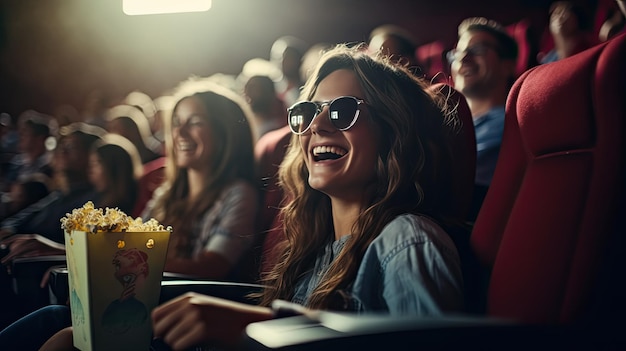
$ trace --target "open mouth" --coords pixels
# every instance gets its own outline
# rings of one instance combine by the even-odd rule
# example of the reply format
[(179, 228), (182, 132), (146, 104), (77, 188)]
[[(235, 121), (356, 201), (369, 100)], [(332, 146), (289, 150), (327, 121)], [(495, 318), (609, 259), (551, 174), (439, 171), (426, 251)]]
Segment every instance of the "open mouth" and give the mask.
[(348, 151), (338, 146), (318, 146), (313, 148), (312, 152), (314, 161), (336, 160), (346, 155)]
[(180, 151), (187, 151), (191, 150), (196, 146), (192, 143), (188, 142), (179, 142), (177, 145), (177, 149)]

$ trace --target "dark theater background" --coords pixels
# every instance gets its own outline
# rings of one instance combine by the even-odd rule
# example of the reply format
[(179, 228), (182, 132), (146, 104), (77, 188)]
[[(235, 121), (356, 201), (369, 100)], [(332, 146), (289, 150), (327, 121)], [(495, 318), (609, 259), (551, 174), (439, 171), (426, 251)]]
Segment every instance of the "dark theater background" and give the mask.
[[(283, 35), (292, 35), (302, 38), (309, 44), (366, 41), (371, 30), (380, 24), (393, 23), (410, 30), (420, 45), (439, 40), (449, 47), (454, 45), (457, 26), (462, 19), (471, 16), (483, 16), (496, 19), (506, 26), (526, 19), (535, 39), (539, 42), (545, 33), (549, 0), (474, 1), (454, 0), (298, 0), (214, 0), (209, 12), (142, 16), (129, 16), (122, 13), (122, 0), (3, 0), (0, 5), (0, 111), (14, 116), (28, 108), (53, 115), (61, 105), (72, 105), (79, 111), (86, 109), (92, 101), (115, 102), (133, 90), (143, 91), (154, 98), (190, 75), (206, 76), (218, 73), (237, 75), (247, 60), (257, 57), (268, 58), (272, 41)], [(595, 9), (596, 1), (578, 1), (589, 9)]]

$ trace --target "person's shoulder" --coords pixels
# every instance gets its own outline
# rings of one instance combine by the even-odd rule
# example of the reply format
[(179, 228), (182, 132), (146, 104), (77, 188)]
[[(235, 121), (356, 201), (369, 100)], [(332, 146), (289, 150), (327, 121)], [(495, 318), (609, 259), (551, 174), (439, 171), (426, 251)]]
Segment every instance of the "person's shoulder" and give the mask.
[(420, 244), (435, 240), (439, 237), (446, 235), (445, 231), (435, 222), (427, 217), (421, 215), (405, 213), (397, 216), (385, 226), (377, 237), (372, 243), (373, 246), (385, 247), (389, 249), (393, 247)]
[(417, 235), (426, 233), (443, 231), (443, 229), (433, 220), (426, 216), (416, 214), (406, 213), (397, 216), (384, 227), (380, 235), (398, 235), (398, 232), (402, 233), (405, 235)]
[(247, 197), (252, 196), (257, 196), (259, 191), (257, 187), (249, 181), (241, 178), (237, 178), (228, 183), (226, 186), (224, 186), (221, 192), (221, 197), (243, 196)]

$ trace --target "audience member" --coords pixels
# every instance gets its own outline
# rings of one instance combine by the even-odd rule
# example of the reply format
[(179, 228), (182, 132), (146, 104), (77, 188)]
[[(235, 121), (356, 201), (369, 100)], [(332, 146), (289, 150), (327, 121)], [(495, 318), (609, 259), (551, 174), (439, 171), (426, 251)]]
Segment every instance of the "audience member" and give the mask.
[(153, 121), (157, 112), (157, 108), (153, 99), (148, 94), (136, 90), (129, 93), (124, 99), (123, 104), (134, 106), (140, 110), (148, 121), (148, 125), (150, 126), (150, 133), (148, 133), (145, 141), (144, 141), (147, 147), (154, 152), (160, 154), (161, 146), (160, 142), (156, 139), (152, 130)]
[(602, 42), (606, 41), (616, 36), (621, 33), (624, 33), (626, 29), (626, 0), (615, 0), (616, 8), (611, 8), (605, 21), (603, 22), (598, 34), (599, 41)]
[(134, 217), (139, 216), (152, 196), (154, 191), (161, 185), (165, 178), (165, 166), (166, 158), (148, 147), (148, 141), (153, 139), (149, 122), (141, 110), (134, 106), (122, 104), (112, 107), (104, 114), (107, 121), (107, 128), (109, 132), (120, 135), (127, 139), (134, 145), (138, 152), (143, 166), (143, 171), (139, 179), (139, 190), (134, 209), (129, 213)]
[[(141, 165), (138, 154), (132, 143), (123, 137), (115, 134), (103, 134), (101, 139), (94, 142), (90, 148), (88, 162), (85, 166), (87, 170), (87, 176), (90, 184), (94, 190), (88, 200), (92, 201), (96, 207), (105, 208), (118, 208), (126, 213), (130, 212), (133, 208), (137, 197), (137, 178), (141, 173)], [(13, 258), (46, 255), (65, 255), (64, 241), (55, 240), (57, 244), (46, 240), (44, 236), (36, 234), (32, 235), (14, 235), (1, 242), (10, 247), (10, 252), (2, 258), (2, 264), (8, 264)], [(60, 219), (64, 214), (57, 218), (56, 225), (60, 228)], [(72, 208), (66, 212), (71, 212)]]
[(6, 219), (0, 223), (0, 238), (12, 235), (27, 233), (39, 234), (46, 238), (60, 243), (64, 242), (63, 232), (59, 224), (60, 219), (75, 208), (81, 207), (84, 203), (94, 198), (95, 192), (88, 179), (88, 169), (89, 151), (94, 142), (100, 139), (106, 132), (99, 127), (79, 122), (60, 128), (60, 139), (53, 159), (54, 175), (58, 188), (41, 200)]
[(51, 185), (51, 180), (48, 175), (41, 173), (35, 173), (21, 178), (12, 184), (8, 193), (3, 196), (2, 202), (2, 206), (0, 209), (0, 221), (15, 214), (34, 203), (45, 197), (49, 194)]
[(302, 58), (301, 62), (300, 71), (301, 81), (306, 82), (312, 73), (324, 52), (332, 48), (334, 46), (329, 43), (323, 42), (322, 42), (311, 45), (305, 52)]
[(173, 108), (175, 102), (174, 97), (170, 95), (164, 94), (154, 99), (154, 102), (156, 111), (154, 117), (151, 121), (150, 125), (153, 137), (159, 143), (157, 152), (158, 153), (164, 156), (165, 152), (164, 145), (165, 143), (163, 125), (164, 120), (170, 115)]
[(16, 121), (14, 121), (14, 117), (7, 113), (0, 113), (0, 179), (3, 179), (6, 170), (10, 161), (18, 152), (18, 141), (19, 137), (16, 125)]
[(550, 6), (549, 15), (550, 13), (549, 28), (550, 32), (554, 41), (554, 49), (544, 54), (540, 54), (537, 60), (541, 63), (547, 63), (556, 61), (563, 58), (571, 56), (588, 48), (594, 45), (597, 41), (592, 39), (590, 32), (591, 24), (583, 8), (568, 1), (556, 1)]
[(29, 176), (35, 173), (42, 173), (51, 177), (52, 173), (51, 163), (52, 153), (48, 149), (49, 146), (55, 146), (47, 144), (48, 139), (52, 137), (56, 134), (57, 124), (55, 119), (51, 116), (46, 115), (33, 110), (27, 110), (20, 115), (18, 119), (18, 149), (19, 153), (12, 158), (8, 165), (7, 169), (3, 174), (3, 190), (6, 191), (12, 183), (16, 181), (21, 177)]
[(300, 94), (300, 89), (303, 83), (301, 80), (300, 71), (303, 56), (309, 46), (301, 39), (291, 36), (285, 36), (276, 40), (271, 47), (270, 60), (272, 62), (281, 69), (282, 75), (281, 79), (276, 82), (276, 88), (279, 98), (284, 102), (286, 106), (290, 106), (297, 101)]
[(173, 227), (165, 270), (210, 279), (233, 279), (240, 268), (239, 263), (254, 242), (255, 222), (259, 204), (259, 197), (254, 174), (252, 137), (248, 122), (248, 110), (241, 98), (226, 88), (200, 80), (189, 80), (180, 85), (176, 94), (177, 100), (172, 116), (166, 122), (167, 165), (165, 182), (155, 193), (142, 217), (154, 217), (162, 223)]
[(479, 209), (494, 172), (499, 152), (504, 125), (505, 105), (509, 90), (516, 77), (515, 71), (518, 48), (516, 42), (499, 23), (482, 17), (465, 19), (458, 27), (458, 40), (455, 48), (449, 52), (448, 58), (451, 65), (451, 70), (454, 87), (465, 95), (473, 117), (477, 146), (477, 159), (473, 208), (470, 220), (474, 219)]
[(416, 57), (416, 42), (411, 33), (405, 29), (393, 24), (386, 24), (377, 27), (370, 32), (368, 50), (372, 53), (380, 51), (384, 54), (390, 56), (392, 61), (408, 66), (413, 72), (418, 68), (419, 64)]
[(620, 10), (620, 11), (625, 18), (626, 16), (626, 0), (616, 0), (616, 2)]
[[(96, 193), (88, 180), (88, 159), (90, 147), (104, 135), (104, 131), (98, 127), (80, 123), (75, 123), (61, 128), (59, 132), (60, 136), (59, 144), (55, 150), (52, 163), (54, 172), (53, 176), (56, 183), (54, 190), (47, 196), (0, 222), (0, 247), (6, 250), (1, 261), (3, 265), (9, 265), (14, 258), (47, 255), (62, 253), (64, 238), (60, 223), (60, 219), (75, 208), (80, 207), (87, 201), (94, 199)], [(0, 323), (10, 322), (22, 316), (24, 312), (21, 306), (16, 305), (14, 292), (0, 288), (0, 308), (3, 312)], [(5, 287), (10, 286), (10, 278), (3, 269), (0, 274), (0, 286)]]
[(136, 147), (141, 159), (142, 164), (146, 164), (161, 157), (161, 156), (149, 147), (150, 142), (152, 135), (150, 124), (148, 119), (144, 113), (136, 106), (121, 104), (108, 109), (105, 113), (106, 128), (109, 132), (121, 135), (132, 142)]
[(286, 108), (283, 101), (278, 98), (274, 84), (270, 77), (262, 75), (256, 75), (249, 78), (245, 84), (244, 89), (244, 96), (252, 111), (252, 116), (251, 125), (253, 134), (253, 138), (255, 143), (259, 138), (268, 132), (280, 128), (286, 124)]
[(102, 141), (97, 142), (92, 148), (89, 159), (89, 166), (88, 176), (90, 182), (96, 190), (96, 196), (93, 201), (96, 206), (102, 208), (118, 208), (126, 213), (131, 213), (138, 198), (138, 180), (143, 171), (139, 155), (134, 145), (128, 139), (116, 134), (105, 134)]

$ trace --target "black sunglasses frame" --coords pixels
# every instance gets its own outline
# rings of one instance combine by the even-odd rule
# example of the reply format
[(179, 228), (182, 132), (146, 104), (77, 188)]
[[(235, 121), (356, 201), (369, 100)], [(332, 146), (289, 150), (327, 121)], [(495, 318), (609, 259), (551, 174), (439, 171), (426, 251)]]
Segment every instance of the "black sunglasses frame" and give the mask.
[[(341, 131), (345, 131), (351, 128), (356, 122), (360, 113), (359, 105), (364, 103), (364, 100), (351, 96), (341, 96), (329, 101), (318, 102), (308, 101), (300, 101), (291, 106), (288, 110), (288, 124), (293, 134), (301, 135), (307, 132), (315, 119), (323, 110), (324, 106), (329, 106), (328, 118), (335, 128)], [(333, 104), (340, 101), (345, 101), (345, 99), (349, 99), (355, 101), (355, 110), (351, 122), (345, 127), (341, 127), (337, 125), (337, 122), (342, 116), (338, 109), (333, 110)], [(303, 109), (302, 105), (313, 105), (315, 108), (315, 114), (311, 117), (306, 127), (301, 131), (297, 131), (297, 127), (301, 126), (305, 121), (303, 120), (299, 123), (292, 123), (293, 118), (297, 118), (291, 114), (295, 109)], [(337, 114), (333, 114), (333, 112), (337, 112)]]

